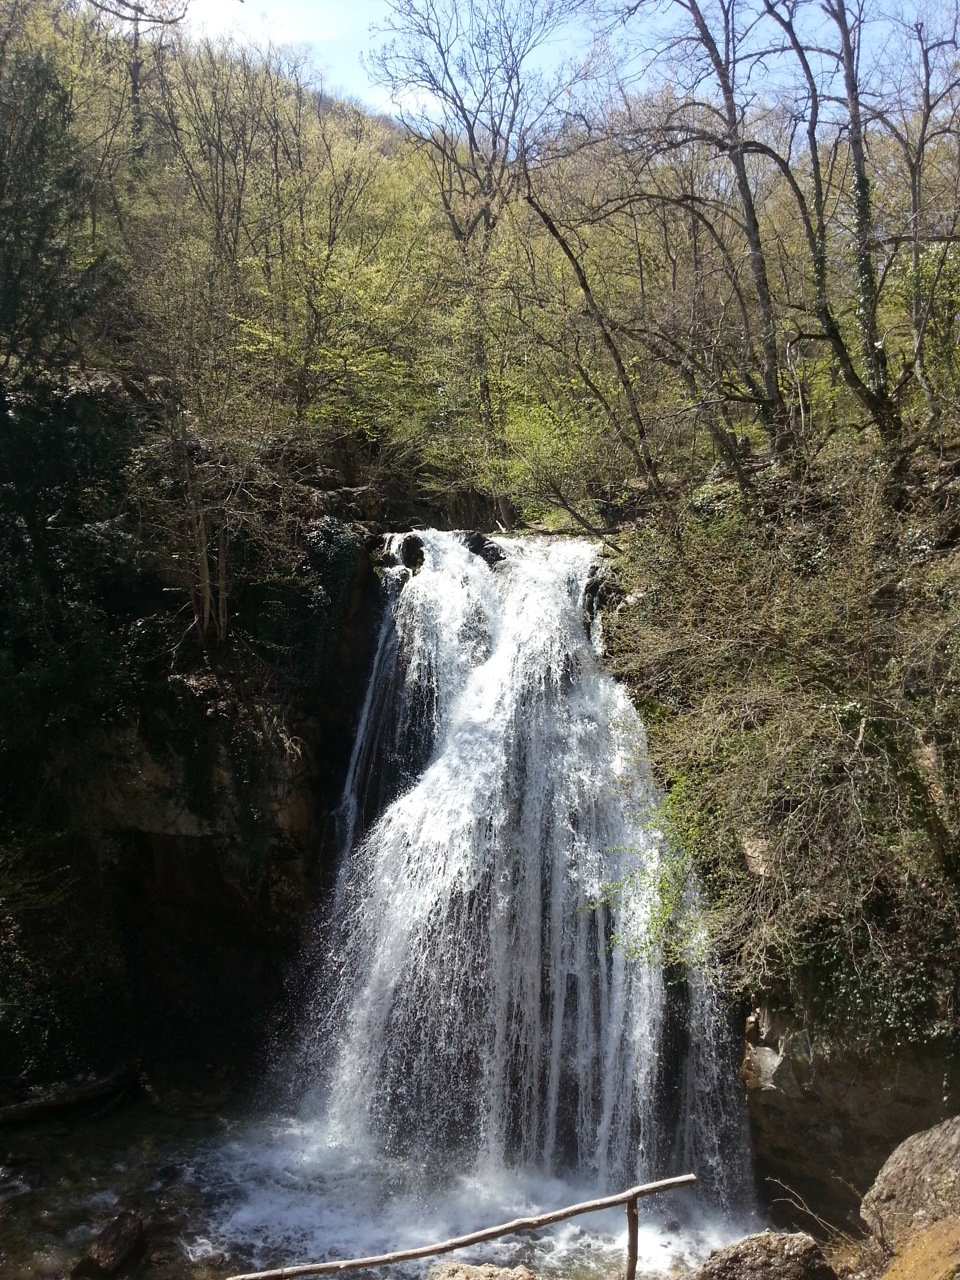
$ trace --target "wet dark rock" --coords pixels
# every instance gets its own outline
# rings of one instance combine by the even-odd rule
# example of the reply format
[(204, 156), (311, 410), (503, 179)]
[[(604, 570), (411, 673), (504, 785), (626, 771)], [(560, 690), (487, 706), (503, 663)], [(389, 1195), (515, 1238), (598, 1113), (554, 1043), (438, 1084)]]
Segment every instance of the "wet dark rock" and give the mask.
[(161, 1189), (165, 1189), (180, 1181), (182, 1177), (182, 1173), (180, 1167), (174, 1164), (168, 1164), (159, 1168), (156, 1173), (155, 1178), (157, 1183)]
[(194, 1259), (195, 1263), (206, 1268), (225, 1269), (227, 1265), (227, 1259), (226, 1254), (221, 1251), (203, 1254)]
[(57, 1113), (92, 1107), (102, 1114), (110, 1106), (127, 1100), (135, 1094), (139, 1086), (140, 1069), (138, 1064), (130, 1064), (106, 1076), (87, 1075), (32, 1090), (25, 1100), (0, 1107), (0, 1126), (9, 1126), (31, 1122)]
[(624, 599), (624, 591), (603, 565), (593, 565), (590, 570), (584, 589), (584, 608), (591, 621), (604, 609), (615, 607)]
[(18, 1197), (29, 1193), (37, 1189), (42, 1182), (38, 1174), (25, 1174), (0, 1165), (0, 1206)]
[[(244, 1061), (269, 1010), (277, 1008), (322, 878), (329, 874), (325, 830), (341, 795), (383, 606), (381, 587), (360, 537), (336, 520), (324, 519), (309, 528), (299, 573), (253, 583), (242, 607), (248, 634), (284, 657), (270, 681), (243, 657), (217, 670), (205, 665), (170, 678), (149, 716), (111, 726), (98, 735), (96, 780), (83, 791), (77, 819), (92, 847), (124, 851), (122, 859), (104, 860), (101, 880), (80, 878), (92, 902), (103, 914), (102, 936), (116, 947), (115, 971), (127, 1002), (121, 1029), (145, 1059), (155, 1063)], [(128, 1043), (86, 1027), (83, 1043)], [(72, 954), (83, 957), (79, 924)], [(220, 1096), (201, 1100), (202, 1106), (219, 1107)], [(74, 906), (69, 920), (85, 918)]]
[(415, 572), (422, 566), (424, 558), (424, 550), (422, 538), (415, 533), (408, 533), (402, 539), (397, 549), (397, 558), (402, 565)]
[(71, 1272), (72, 1280), (100, 1280), (104, 1277), (119, 1277), (129, 1273), (142, 1256), (146, 1248), (146, 1239), (142, 1220), (134, 1212), (124, 1211), (103, 1229), (86, 1254), (74, 1267)]
[(151, 1266), (158, 1267), (170, 1266), (179, 1260), (178, 1255), (173, 1251), (161, 1249), (155, 1249), (149, 1254), (148, 1261)]
[(471, 552), (481, 558), (492, 568), (506, 559), (506, 553), (494, 542), (478, 531), (468, 531), (463, 534), (464, 543)]
[(595, 619), (600, 609), (600, 598), (604, 581), (602, 571), (599, 566), (593, 565), (590, 570), (583, 592), (584, 608), (591, 621)]
[(747, 1237), (713, 1253), (691, 1276), (689, 1280), (837, 1280), (836, 1272), (827, 1262), (818, 1244), (811, 1236), (802, 1233), (782, 1234), (769, 1231)]

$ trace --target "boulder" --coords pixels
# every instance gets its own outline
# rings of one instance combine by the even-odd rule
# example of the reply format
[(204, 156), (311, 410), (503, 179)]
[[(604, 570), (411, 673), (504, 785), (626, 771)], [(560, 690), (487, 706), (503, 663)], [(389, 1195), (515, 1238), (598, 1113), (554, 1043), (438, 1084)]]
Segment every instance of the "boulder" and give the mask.
[(945, 1219), (960, 1218), (960, 1114), (906, 1139), (895, 1149), (881, 1169), (861, 1205), (861, 1217), (870, 1232), (888, 1247), (896, 1248), (910, 1235)]
[[(838, 1044), (811, 1027), (805, 1027), (782, 1012), (760, 1006), (749, 1017), (741, 1079), (746, 1089), (757, 1173), (760, 1180), (787, 1187), (817, 1216), (846, 1230), (857, 1222), (861, 1199), (895, 1146), (909, 1136), (940, 1122), (960, 1108), (960, 1061), (946, 1044), (905, 1045), (885, 1053)], [(781, 1205), (777, 1212), (786, 1225), (802, 1225), (800, 1215), (786, 1214)]]
[(506, 558), (506, 553), (495, 543), (478, 531), (470, 531), (463, 534), (464, 543), (471, 552), (481, 558), (492, 568)]
[(525, 1265), (512, 1268), (501, 1268), (493, 1264), (471, 1265), (454, 1261), (437, 1264), (428, 1272), (428, 1280), (536, 1280), (534, 1274)]
[(415, 533), (407, 533), (399, 544), (396, 554), (400, 563), (415, 573), (422, 566), (424, 558), (424, 550), (422, 538)]
[(715, 1252), (693, 1273), (689, 1280), (838, 1280), (836, 1273), (825, 1259), (820, 1247), (812, 1237), (804, 1233), (786, 1234), (767, 1231), (743, 1239)]
[(86, 1254), (71, 1270), (72, 1280), (102, 1280), (106, 1277), (118, 1277), (127, 1273), (133, 1268), (145, 1251), (146, 1241), (142, 1220), (134, 1213), (125, 1210), (102, 1230)]

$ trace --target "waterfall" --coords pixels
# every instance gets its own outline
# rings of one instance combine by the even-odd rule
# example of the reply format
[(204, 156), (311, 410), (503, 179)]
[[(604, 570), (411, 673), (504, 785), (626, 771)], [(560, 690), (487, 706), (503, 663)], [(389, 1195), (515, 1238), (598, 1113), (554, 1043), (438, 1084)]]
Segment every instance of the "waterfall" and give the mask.
[[(586, 541), (501, 539), (488, 544), (486, 557), (471, 551), (462, 535), (430, 531), (419, 536), (422, 564), (389, 569), (391, 599), (341, 810), (344, 840), (333, 933), (304, 1051), (329, 1143), (372, 1148), (425, 1161), (580, 1173), (602, 1190), (659, 1175), (693, 1148), (719, 1147), (715, 1100), (730, 1089), (688, 1062), (683, 1141), (664, 1131), (664, 1028), (668, 1005), (662, 973), (612, 945), (613, 935), (642, 936), (647, 927), (659, 848), (655, 791), (646, 767), (642, 724), (621, 686), (600, 670), (585, 620), (583, 592), (596, 550)], [(691, 1028), (692, 1044), (718, 1033), (717, 1008), (697, 984), (688, 1011), (715, 1025)], [(635, 893), (621, 895), (616, 909), (604, 905), (605, 889), (639, 869)], [(358, 826), (371, 819), (371, 793), (382, 810), (356, 841)]]
[[(658, 965), (631, 958), (615, 938), (643, 939), (656, 912), (657, 795), (647, 766), (643, 727), (625, 692), (599, 665), (584, 607), (584, 588), (596, 555), (591, 543), (564, 539), (495, 539), (426, 530), (412, 544), (393, 539), (394, 566), (385, 571), (388, 604), (338, 818), (340, 864), (298, 1047), (296, 1112), (268, 1137), (237, 1144), (220, 1238), (254, 1233), (260, 1244), (312, 1240), (341, 1256), (360, 1246), (342, 1230), (344, 1217), (363, 1215), (361, 1181), (376, 1169), (376, 1231), (364, 1228), (363, 1248), (401, 1247), (415, 1194), (415, 1243), (501, 1220), (550, 1199), (563, 1205), (573, 1184), (597, 1194), (680, 1172), (697, 1172), (711, 1204), (727, 1211), (747, 1208), (749, 1173), (735, 1076), (724, 1046), (731, 1042), (716, 993), (701, 978), (670, 985)], [(399, 1207), (384, 1214), (384, 1184)], [(278, 1220), (296, 1221), (283, 1235)]]

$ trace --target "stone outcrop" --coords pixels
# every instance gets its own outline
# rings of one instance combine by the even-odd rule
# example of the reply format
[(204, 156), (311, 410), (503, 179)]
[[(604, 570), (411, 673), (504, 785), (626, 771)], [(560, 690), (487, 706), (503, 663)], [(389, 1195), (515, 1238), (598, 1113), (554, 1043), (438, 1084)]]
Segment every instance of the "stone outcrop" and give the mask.
[(870, 1232), (888, 1246), (896, 1248), (911, 1234), (947, 1219), (960, 1219), (960, 1114), (932, 1128), (913, 1135), (900, 1144), (885, 1163), (862, 1203), (861, 1218)]
[(428, 1274), (428, 1280), (536, 1280), (535, 1274), (523, 1265), (512, 1268), (501, 1268), (493, 1264), (472, 1265), (451, 1261), (438, 1264), (432, 1268)]
[(760, 1008), (750, 1015), (741, 1077), (747, 1093), (757, 1172), (760, 1179), (781, 1183), (818, 1215), (839, 1226), (849, 1226), (856, 1218), (860, 1200), (894, 1147), (907, 1136), (936, 1123), (960, 1107), (960, 1066), (947, 1050), (931, 1046), (904, 1046), (888, 1053), (869, 1053), (838, 1047), (796, 1025), (783, 1016)]
[(845, 1273), (857, 1280), (955, 1280), (960, 1274), (960, 1116), (955, 1116), (940, 1124), (905, 1139), (888, 1158), (860, 1206), (862, 1223), (867, 1233), (852, 1255)]
[(604, 611), (616, 610), (626, 598), (623, 589), (611, 572), (607, 565), (595, 564), (591, 569), (584, 587), (584, 608), (591, 621)]
[(478, 531), (474, 530), (463, 534), (464, 543), (470, 551), (481, 558), (493, 569), (506, 558), (505, 553), (499, 546), (488, 537)]
[(747, 1237), (713, 1253), (691, 1276), (689, 1280), (837, 1280), (836, 1272), (826, 1261), (820, 1247), (812, 1237), (803, 1233), (783, 1234), (768, 1231)]

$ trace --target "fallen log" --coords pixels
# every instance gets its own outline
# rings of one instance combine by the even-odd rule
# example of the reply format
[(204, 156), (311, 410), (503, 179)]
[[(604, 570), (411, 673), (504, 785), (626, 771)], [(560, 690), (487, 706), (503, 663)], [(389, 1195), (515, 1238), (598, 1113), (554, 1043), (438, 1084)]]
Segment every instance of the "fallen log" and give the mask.
[(139, 1064), (133, 1064), (107, 1076), (53, 1084), (25, 1100), (0, 1107), (0, 1127), (22, 1124), (53, 1114), (58, 1114), (98, 1103), (115, 1103), (138, 1087), (140, 1072)]
[(294, 1277), (327, 1274), (378, 1267), (438, 1255), (519, 1231), (530, 1230), (562, 1221), (583, 1214), (635, 1203), (637, 1199), (660, 1192), (696, 1184), (696, 1175), (688, 1174), (639, 1186), (614, 1195), (578, 1204), (544, 1214), (512, 1221), (440, 1243), (372, 1257), (304, 1264), (230, 1276), (227, 1280), (290, 1280)]

